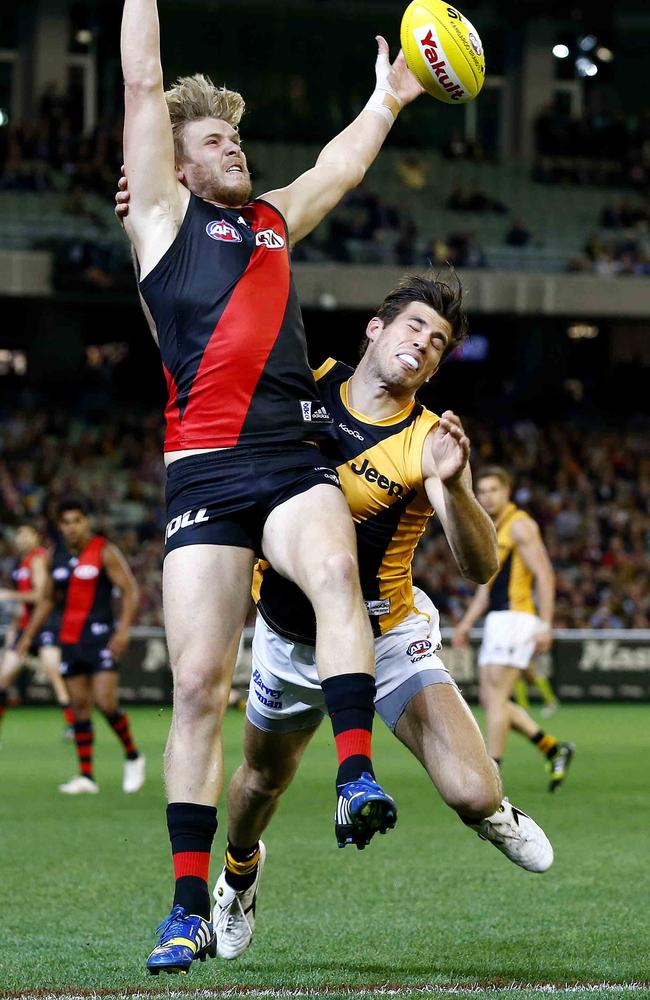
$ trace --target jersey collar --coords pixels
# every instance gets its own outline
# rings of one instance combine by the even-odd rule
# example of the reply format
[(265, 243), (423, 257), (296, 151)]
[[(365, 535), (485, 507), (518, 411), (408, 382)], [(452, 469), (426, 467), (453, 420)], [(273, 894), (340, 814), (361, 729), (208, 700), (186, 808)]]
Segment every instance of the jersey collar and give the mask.
[(392, 426), (398, 424), (407, 418), (410, 414), (415, 406), (415, 400), (411, 400), (409, 404), (397, 413), (389, 417), (379, 420), (372, 420), (361, 412), (354, 409), (348, 402), (348, 380), (341, 384), (340, 391), (341, 399), (344, 406), (355, 419), (361, 422), (369, 425), (381, 427)]

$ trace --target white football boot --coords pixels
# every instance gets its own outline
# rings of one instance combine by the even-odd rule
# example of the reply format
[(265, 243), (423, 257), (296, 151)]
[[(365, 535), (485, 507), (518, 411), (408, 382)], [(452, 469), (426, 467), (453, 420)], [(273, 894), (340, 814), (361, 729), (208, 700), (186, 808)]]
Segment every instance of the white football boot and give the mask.
[(144, 784), (145, 780), (146, 758), (141, 752), (138, 757), (131, 760), (127, 759), (124, 764), (122, 788), (124, 793), (134, 793), (140, 790)]
[(95, 794), (99, 792), (99, 786), (95, 781), (83, 775), (76, 775), (67, 782), (58, 786), (59, 791), (65, 794), (71, 795), (88, 794)]
[(546, 871), (552, 865), (554, 857), (552, 846), (545, 833), (535, 821), (504, 798), (501, 804), (495, 813), (476, 824), (471, 824), (480, 838), (491, 843), (512, 862), (529, 871), (539, 873)]
[(265, 846), (261, 840), (259, 844), (260, 856), (255, 881), (248, 889), (238, 892), (226, 882), (224, 867), (216, 883), (213, 894), (215, 901), (213, 916), (213, 924), (217, 942), (217, 953), (221, 958), (231, 960), (240, 956), (250, 945), (255, 925), (255, 912), (257, 895), (262, 871), (266, 856)]

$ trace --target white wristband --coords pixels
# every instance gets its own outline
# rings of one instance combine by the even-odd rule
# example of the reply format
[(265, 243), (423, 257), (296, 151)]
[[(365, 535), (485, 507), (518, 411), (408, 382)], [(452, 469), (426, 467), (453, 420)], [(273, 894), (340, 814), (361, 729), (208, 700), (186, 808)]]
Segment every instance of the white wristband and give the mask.
[(393, 92), (380, 89), (376, 89), (371, 96), (364, 109), (380, 114), (387, 122), (392, 127), (402, 106), (401, 101)]

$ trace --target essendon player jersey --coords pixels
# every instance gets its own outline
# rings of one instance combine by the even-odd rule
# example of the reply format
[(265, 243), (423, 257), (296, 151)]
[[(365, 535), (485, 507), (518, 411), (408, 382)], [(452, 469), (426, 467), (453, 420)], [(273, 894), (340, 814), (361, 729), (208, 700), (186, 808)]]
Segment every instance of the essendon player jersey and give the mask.
[(56, 608), (61, 618), (59, 641), (65, 644), (74, 644), (106, 634), (110, 631), (113, 625), (112, 596), (113, 586), (104, 568), (102, 559), (107, 540), (100, 536), (93, 536), (79, 554), (72, 554), (62, 541), (57, 545), (52, 560), (51, 573), (54, 587)]
[[(425, 440), (440, 418), (415, 401), (393, 416), (374, 422), (351, 408), (348, 402), (347, 383), (354, 370), (330, 358), (315, 374), (323, 399), (337, 426), (338, 474), (355, 523), (361, 587), (374, 635), (378, 637), (402, 622), (415, 608), (411, 570), (414, 551), (433, 512), (424, 488), (422, 472), (422, 455)], [(253, 583), (253, 595), (262, 616), (275, 631), (295, 642), (315, 643), (315, 617), (310, 603), (296, 585), (282, 577), (263, 560), (256, 565)]]
[[(40, 556), (46, 556), (46, 549), (42, 547), (36, 547), (21, 559), (18, 560), (12, 573), (12, 577), (18, 592), (30, 592), (33, 588), (32, 570), (31, 568), (34, 558)], [(29, 622), (33, 611), (34, 605), (24, 603), (22, 612), (18, 627), (21, 631), (25, 629)]]
[(155, 322), (168, 390), (165, 451), (196, 448), (217, 448), (311, 439), (332, 422), (317, 393), (308, 362), (302, 317), (291, 274), (287, 227), (281, 214), (268, 203), (257, 200), (239, 209), (224, 209), (191, 195), (185, 218), (173, 244), (139, 286)]

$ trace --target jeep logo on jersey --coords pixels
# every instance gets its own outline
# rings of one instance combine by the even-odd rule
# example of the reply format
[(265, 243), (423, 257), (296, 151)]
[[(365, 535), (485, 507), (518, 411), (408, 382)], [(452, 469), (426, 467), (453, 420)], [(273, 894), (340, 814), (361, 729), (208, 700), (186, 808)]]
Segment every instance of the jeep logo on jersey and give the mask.
[(242, 242), (242, 236), (234, 226), (225, 220), (221, 219), (210, 222), (206, 227), (206, 231), (208, 236), (213, 239), (219, 241), (237, 243)]
[(75, 568), (72, 575), (77, 578), (83, 580), (90, 580), (99, 576), (100, 570), (97, 566), (81, 564)]
[(200, 508), (194, 517), (191, 510), (175, 517), (168, 523), (166, 530), (165, 539), (167, 540), (179, 530), (194, 525), (209, 521), (206, 508)]
[(261, 230), (256, 232), (255, 237), (256, 246), (262, 246), (270, 250), (279, 250), (284, 248), (286, 244), (283, 237), (271, 229)]
[(384, 475), (379, 473), (377, 469), (371, 466), (367, 458), (365, 457), (361, 466), (351, 463), (350, 468), (356, 475), (364, 477), (370, 483), (376, 482), (380, 489), (387, 491), (388, 496), (402, 496), (404, 487), (402, 485), (388, 478)]
[(409, 657), (417, 656), (431, 650), (432, 644), (430, 640), (422, 639), (413, 642), (408, 647), (406, 652)]

